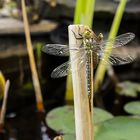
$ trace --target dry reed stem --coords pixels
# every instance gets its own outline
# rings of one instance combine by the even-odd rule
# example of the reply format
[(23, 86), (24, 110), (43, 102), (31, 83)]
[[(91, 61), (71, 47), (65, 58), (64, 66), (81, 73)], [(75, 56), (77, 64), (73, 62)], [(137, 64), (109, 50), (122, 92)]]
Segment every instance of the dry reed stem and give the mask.
[(39, 81), (38, 72), (37, 74), (37, 69), (36, 65), (33, 51), (32, 46), (30, 33), (28, 20), (27, 17), (25, 2), (25, 0), (22, 0), (22, 10), (24, 25), (25, 34), (27, 46), (27, 50), (28, 52), (30, 65), (32, 76), (33, 84), (35, 92), (36, 100), (37, 104), (37, 108), (39, 112), (43, 112), (44, 110), (43, 100), (42, 96), (41, 89)]
[[(80, 69), (78, 68), (80, 61), (79, 59), (76, 61), (71, 61), (72, 70), (73, 89), (74, 91), (74, 102), (75, 118), (76, 136), (76, 140), (93, 140), (93, 130), (92, 115), (92, 111), (90, 110), (89, 103), (88, 95), (87, 91), (87, 83), (86, 70), (86, 66), (84, 66)], [(74, 46), (72, 45), (75, 44), (77, 48), (80, 47), (81, 42), (82, 44), (82, 39), (80, 40), (76, 39), (74, 35), (74, 32), (77, 36), (79, 34), (83, 32), (85, 28), (85, 26), (81, 25), (70, 25), (68, 29), (69, 29), (69, 44), (70, 48)], [(70, 56), (71, 60), (74, 58), (79, 57), (75, 55), (77, 54), (77, 53), (70, 51)], [(80, 29), (80, 33), (79, 32), (79, 27)]]

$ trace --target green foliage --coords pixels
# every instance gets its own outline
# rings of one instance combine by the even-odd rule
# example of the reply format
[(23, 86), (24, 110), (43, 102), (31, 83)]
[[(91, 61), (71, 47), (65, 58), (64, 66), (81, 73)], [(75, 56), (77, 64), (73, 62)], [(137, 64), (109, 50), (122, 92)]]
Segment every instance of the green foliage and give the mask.
[[(121, 0), (115, 15), (112, 25), (109, 35), (108, 39), (111, 39), (116, 37), (118, 30), (120, 26), (121, 21), (123, 14), (127, 1), (128, 0)], [(108, 65), (104, 65), (104, 61), (101, 61), (96, 72), (95, 78), (95, 82), (93, 83), (95, 83), (94, 88), (95, 86), (95, 91), (97, 91), (98, 90), (100, 85), (101, 85), (102, 81), (103, 81), (107, 66)], [(105, 53), (103, 57), (103, 60), (108, 61), (110, 55), (112, 51), (112, 50), (111, 48), (109, 53)], [(108, 49), (108, 47), (112, 48), (111, 45), (105, 47)], [(106, 50), (105, 48), (105, 51), (106, 52), (109, 52), (107, 51)]]
[[(46, 119), (48, 126), (58, 132), (60, 132), (66, 134), (73, 134), (75, 133), (74, 116), (74, 110), (73, 106), (63, 106), (65, 107), (60, 107), (55, 109), (50, 112), (49, 113), (46, 118)], [(113, 115), (109, 113), (104, 110), (98, 108), (94, 108), (94, 124), (97, 124), (106, 120), (113, 118)]]
[(58, 132), (64, 133), (73, 134), (75, 133), (74, 117), (74, 113), (73, 106), (63, 106), (65, 107), (61, 107), (54, 109), (48, 114), (46, 119), (48, 126)]
[(93, 20), (94, 8), (95, 4), (95, 0), (85, 0), (87, 1), (83, 0), (77, 0), (75, 12), (74, 19), (74, 24), (81, 24), (89, 26), (91, 29), (92, 27)]
[(41, 52), (42, 44), (43, 43), (37, 42), (35, 45), (37, 55), (38, 61), (41, 61), (41, 57), (42, 55), (41, 54), (42, 50)]
[(137, 97), (138, 92), (140, 92), (140, 84), (138, 83), (136, 83), (128, 81), (124, 81), (124, 82), (117, 84), (116, 88), (116, 92), (121, 95), (123, 95), (131, 97)]
[[(109, 113), (101, 109), (97, 108), (95, 108), (94, 111), (94, 121), (95, 125), (94, 126), (94, 130), (95, 140), (139, 140), (140, 136), (139, 129), (140, 131), (140, 119), (133, 118), (129, 117), (119, 116), (121, 117), (114, 117)], [(49, 127), (58, 132), (60, 132), (64, 134), (64, 140), (75, 140), (75, 136), (74, 119), (74, 113), (73, 106), (63, 106), (65, 107), (60, 107), (55, 109), (48, 113), (46, 120)]]
[(5, 78), (1, 71), (0, 72), (0, 100), (2, 98), (4, 94), (5, 82)]
[(124, 108), (125, 111), (131, 114), (140, 116), (140, 101), (132, 101), (134, 102), (130, 102), (125, 105)]
[(23, 89), (26, 90), (33, 90), (33, 86), (32, 82), (27, 82), (27, 83), (23, 85)]
[(93, 114), (94, 123), (95, 125), (109, 119), (113, 118), (113, 115), (110, 113), (102, 109), (98, 108), (95, 107), (94, 110), (94, 116)]
[(66, 134), (63, 136), (64, 140), (76, 140), (76, 138), (75, 134)]
[(112, 119), (105, 121), (101, 123), (97, 126), (95, 136), (95, 140), (139, 140), (140, 136), (140, 120), (135, 118), (125, 117), (121, 116), (123, 117), (116, 117)]

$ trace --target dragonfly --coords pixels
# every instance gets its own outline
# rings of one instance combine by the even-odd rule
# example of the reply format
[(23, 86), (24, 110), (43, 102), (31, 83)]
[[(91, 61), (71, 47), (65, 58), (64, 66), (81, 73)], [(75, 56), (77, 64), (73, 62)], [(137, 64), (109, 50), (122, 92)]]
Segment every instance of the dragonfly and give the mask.
[(82, 45), (81, 43), (79, 49), (76, 44), (73, 44), (71, 48), (70, 49), (68, 45), (56, 44), (48, 44), (42, 47), (42, 51), (48, 54), (58, 56), (68, 56), (70, 55), (70, 51), (74, 52), (76, 54), (76, 58), (74, 58), (70, 61), (64, 63), (59, 66), (52, 71), (51, 76), (52, 78), (56, 78), (63, 77), (69, 74), (71, 70), (71, 61), (79, 61), (79, 69), (86, 64), (90, 53), (92, 52), (94, 69), (96, 67), (100, 60), (102, 60), (104, 61), (104, 64), (119, 65), (126, 64), (131, 62), (134, 60), (133, 56), (132, 56), (128, 54), (121, 54), (121, 52), (117, 53), (116, 53), (112, 51), (111, 56), (110, 54), (108, 62), (103, 59), (104, 53), (110, 53), (110, 47), (107, 50), (106, 46), (113, 46), (112, 47), (113, 51), (114, 50), (119, 47), (122, 47), (129, 43), (130, 41), (134, 39), (135, 35), (134, 33), (126, 33), (118, 36), (114, 39), (107, 40), (103, 40), (103, 34), (101, 33), (97, 36), (91, 29), (87, 27), (83, 32), (84, 33), (80, 33), (80, 27), (78, 33), (78, 38), (77, 36), (73, 31), (73, 33), (76, 39), (80, 40), (81, 38), (82, 42)]
[[(93, 84), (92, 80), (93, 74), (93, 67), (95, 68), (101, 59), (103, 61), (105, 65), (109, 64), (114, 65), (120, 65), (129, 63), (133, 61), (134, 59), (131, 55), (127, 54), (121, 54), (121, 52), (117, 53), (113, 52), (110, 55), (110, 49), (116, 49), (125, 45), (135, 38), (135, 34), (131, 33), (126, 33), (118, 36), (114, 39), (107, 40), (103, 40), (103, 34), (101, 33), (97, 36), (90, 28), (85, 26), (85, 28), (83, 32), (80, 31), (80, 26), (78, 29), (78, 34), (76, 35), (74, 31), (72, 31), (74, 36), (76, 40), (81, 40), (82, 43), (77, 47), (77, 44), (74, 44), (69, 47), (68, 45), (56, 44), (48, 44), (44, 46), (43, 45), (42, 51), (46, 53), (51, 55), (62, 56), (69, 56), (71, 52), (75, 54), (71, 59), (71, 60), (64, 63), (59, 66), (52, 71), (51, 76), (53, 78), (57, 78), (65, 76), (69, 74), (72, 70), (71, 66), (71, 62), (76, 62), (77, 60), (78, 64), (77, 69), (74, 70), (78, 71), (81, 68), (86, 65), (87, 88), (88, 92), (89, 102), (89, 104), (91, 104), (91, 100), (93, 89)], [(103, 55), (104, 57), (104, 53), (109, 54), (109, 59), (108, 61), (104, 60)], [(108, 46), (112, 46), (108, 48), (105, 47)]]

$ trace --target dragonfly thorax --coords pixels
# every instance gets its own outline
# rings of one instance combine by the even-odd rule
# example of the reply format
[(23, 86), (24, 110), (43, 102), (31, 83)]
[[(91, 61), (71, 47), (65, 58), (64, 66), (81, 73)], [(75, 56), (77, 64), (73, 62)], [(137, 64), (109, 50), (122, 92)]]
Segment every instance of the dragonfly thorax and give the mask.
[(92, 50), (93, 49), (95, 45), (93, 45), (97, 42), (92, 38), (90, 39), (83, 39), (83, 44), (86, 50)]

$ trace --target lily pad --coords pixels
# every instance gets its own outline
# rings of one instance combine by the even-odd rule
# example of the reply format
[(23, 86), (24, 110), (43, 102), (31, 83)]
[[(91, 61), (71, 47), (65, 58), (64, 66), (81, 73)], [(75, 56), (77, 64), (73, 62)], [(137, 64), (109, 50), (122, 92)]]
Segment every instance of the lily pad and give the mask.
[(121, 95), (123, 95), (131, 97), (137, 97), (138, 92), (140, 92), (140, 84), (139, 83), (129, 82), (131, 81), (127, 81), (117, 84), (116, 88), (116, 92)]
[(140, 101), (136, 101), (134, 102), (130, 102), (125, 105), (124, 108), (125, 111), (131, 114), (138, 115), (140, 116)]
[(76, 138), (75, 134), (67, 134), (63, 135), (64, 140), (76, 140)]
[(140, 120), (135, 118), (125, 117), (121, 116), (123, 117), (116, 117), (112, 119), (105, 121), (97, 125), (95, 131), (96, 129), (95, 134), (95, 140), (139, 140), (140, 138)]
[(93, 118), (94, 120), (94, 124), (97, 124), (106, 120), (113, 118), (113, 115), (110, 113), (102, 109), (98, 108), (95, 107), (94, 110), (94, 114)]
[(50, 112), (48, 114), (46, 118), (47, 123), (49, 127), (56, 131), (64, 134), (65, 133), (71, 134), (75, 133), (74, 116), (74, 111), (73, 106), (65, 106), (63, 107), (59, 107), (55, 109), (54, 109)]
[[(74, 134), (75, 132), (75, 125), (74, 114), (74, 110), (73, 106), (63, 106), (65, 107), (60, 107), (55, 109), (48, 113), (48, 114), (46, 118), (47, 123), (49, 127), (58, 132), (65, 134)], [(113, 118), (113, 115), (104, 110), (98, 108), (94, 108), (94, 123), (97, 124), (103, 121)]]
[[(94, 130), (95, 140), (139, 140), (140, 136), (139, 129), (140, 131), (140, 120), (135, 118), (126, 117), (122, 116), (118, 117), (115, 117), (109, 120), (103, 121), (105, 122), (100, 123), (97, 125), (95, 125)], [(68, 134), (64, 135), (64, 140), (75, 140), (75, 134), (67, 135)]]

